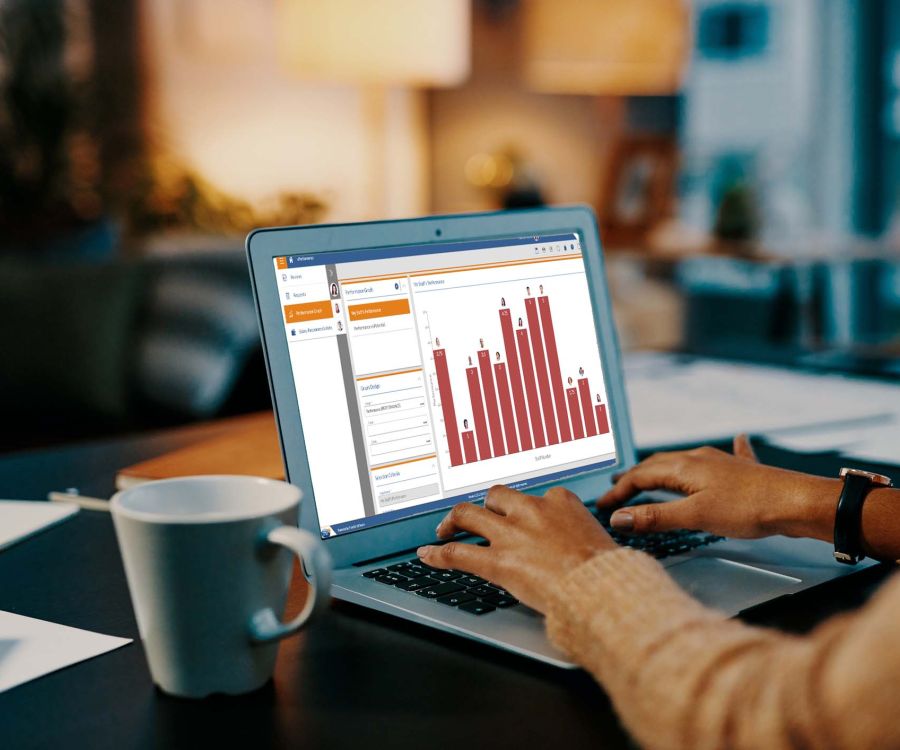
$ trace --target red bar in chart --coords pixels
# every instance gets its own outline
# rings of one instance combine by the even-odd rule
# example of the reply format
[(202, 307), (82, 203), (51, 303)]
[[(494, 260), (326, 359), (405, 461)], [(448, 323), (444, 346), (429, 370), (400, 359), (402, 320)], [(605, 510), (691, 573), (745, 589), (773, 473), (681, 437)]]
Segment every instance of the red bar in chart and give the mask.
[(465, 431), (461, 433), (464, 454), (466, 463), (476, 462), (477, 458), (474, 435), (472, 431)]
[(466, 372), (472, 409), (479, 456), (480, 460), (492, 458), (491, 453), (483, 403), (477, 367), (468, 367)]
[(451, 466), (462, 465), (463, 461), (460, 445), (455, 411), (445, 349), (435, 349), (433, 353), (439, 392), (441, 400), (441, 405), (451, 462)]
[(505, 455), (505, 450), (495, 387), (492, 368), (490, 362), (490, 353), (486, 350), (479, 350), (477, 354), (483, 392), (486, 405), (494, 457)]
[(590, 386), (587, 378), (581, 378), (577, 381), (581, 404), (585, 424), (586, 434), (589, 437), (597, 435), (597, 429), (595, 421), (595, 414), (591, 407), (591, 399)]
[(519, 449), (516, 433), (515, 420), (510, 393), (507, 371), (505, 362), (496, 362), (493, 367), (503, 421), (507, 450), (509, 454), (517, 453)]
[(578, 394), (576, 388), (566, 388), (567, 402), (572, 425), (572, 431), (575, 439), (580, 439), (584, 437), (584, 432), (581, 415), (581, 409), (579, 405)]
[(518, 352), (509, 309), (500, 309), (499, 315), (505, 350), (513, 402), (520, 441), (522, 450), (531, 450), (532, 442), (525, 404), (525, 397), (519, 363)]
[(536, 303), (534, 298), (525, 298), (526, 313), (531, 337), (532, 350), (540, 395), (543, 415), (543, 422), (546, 430), (547, 444), (553, 445), (559, 442), (548, 374)]
[(547, 296), (539, 296), (537, 302), (545, 346), (551, 383), (559, 428), (560, 442), (567, 442), (571, 439), (571, 434), (562, 377), (559, 364), (558, 353), (549, 300)]
[(516, 331), (517, 346), (520, 354), (520, 360), (527, 398), (529, 412), (535, 447), (543, 447), (546, 443), (544, 439), (544, 434), (539, 405), (534, 370), (528, 338), (528, 329), (519, 327)]
[(606, 434), (610, 432), (606, 404), (599, 404), (595, 406), (595, 411), (600, 435)]

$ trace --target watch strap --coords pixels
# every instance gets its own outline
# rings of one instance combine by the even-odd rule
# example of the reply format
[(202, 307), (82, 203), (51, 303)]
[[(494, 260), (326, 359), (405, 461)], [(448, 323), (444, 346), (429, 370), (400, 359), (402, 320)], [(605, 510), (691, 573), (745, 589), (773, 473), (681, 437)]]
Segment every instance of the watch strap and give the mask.
[(844, 476), (844, 483), (836, 511), (834, 531), (834, 556), (836, 560), (853, 565), (857, 563), (865, 557), (862, 542), (862, 511), (867, 494), (873, 488), (873, 483), (869, 477), (849, 473)]

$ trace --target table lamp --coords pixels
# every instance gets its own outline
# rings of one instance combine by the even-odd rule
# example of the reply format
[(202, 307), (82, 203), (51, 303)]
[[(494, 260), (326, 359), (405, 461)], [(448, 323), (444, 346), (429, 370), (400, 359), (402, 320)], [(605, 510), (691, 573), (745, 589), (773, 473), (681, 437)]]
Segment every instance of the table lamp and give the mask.
[(470, 67), (470, 0), (282, 0), (278, 3), (278, 53), (282, 66), (293, 75), (307, 80), (349, 83), (362, 87), (371, 175), (370, 206), (377, 216), (385, 213), (385, 194), (389, 186), (387, 151), (389, 147), (387, 92), (392, 87), (415, 88), (450, 86), (461, 83), (468, 75)]

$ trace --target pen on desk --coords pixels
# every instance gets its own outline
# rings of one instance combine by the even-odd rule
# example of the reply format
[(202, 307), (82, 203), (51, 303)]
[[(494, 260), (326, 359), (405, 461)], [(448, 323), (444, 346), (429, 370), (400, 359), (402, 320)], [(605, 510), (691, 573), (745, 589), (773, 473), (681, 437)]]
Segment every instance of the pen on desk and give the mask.
[(47, 496), (49, 501), (54, 502), (74, 504), (88, 510), (96, 510), (109, 512), (110, 508), (107, 500), (80, 495), (76, 492), (64, 492), (50, 491)]

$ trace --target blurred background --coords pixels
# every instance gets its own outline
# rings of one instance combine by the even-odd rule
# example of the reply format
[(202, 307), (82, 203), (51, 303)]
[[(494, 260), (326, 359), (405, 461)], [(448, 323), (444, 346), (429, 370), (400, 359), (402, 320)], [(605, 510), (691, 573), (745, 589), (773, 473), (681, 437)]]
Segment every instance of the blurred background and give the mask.
[(900, 0), (191, 0), (2, 0), (0, 9), (0, 451), (178, 424), (270, 406), (242, 246), (245, 233), (259, 225), (337, 222), (582, 202), (598, 213), (623, 349), (656, 349), (900, 377)]

